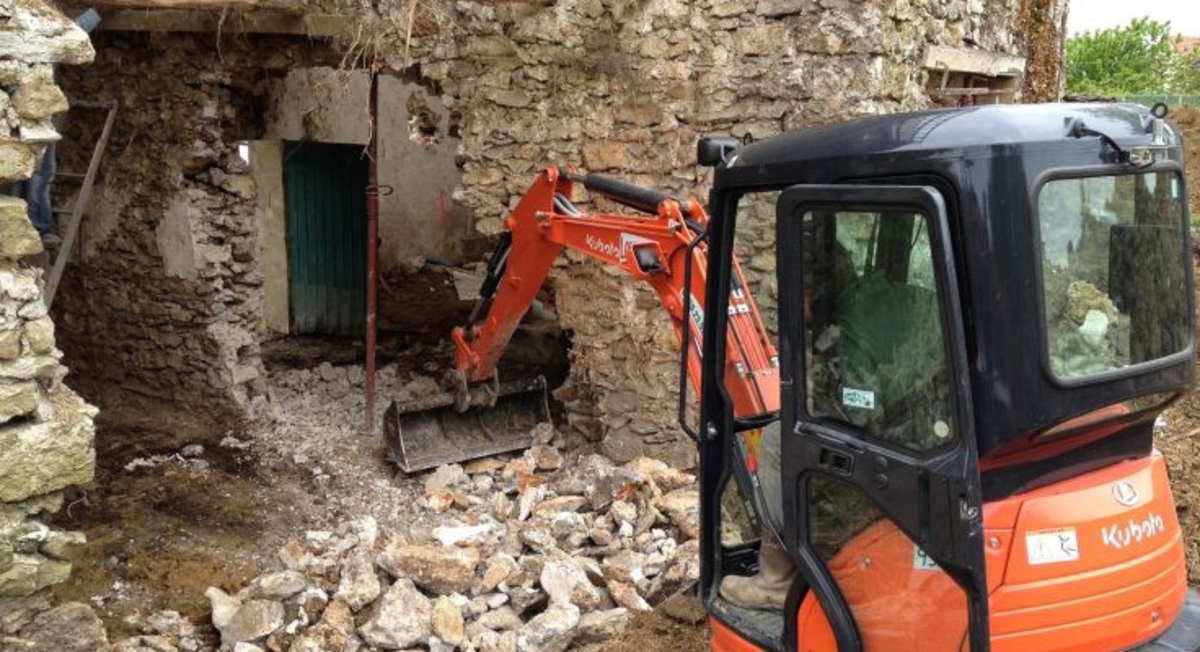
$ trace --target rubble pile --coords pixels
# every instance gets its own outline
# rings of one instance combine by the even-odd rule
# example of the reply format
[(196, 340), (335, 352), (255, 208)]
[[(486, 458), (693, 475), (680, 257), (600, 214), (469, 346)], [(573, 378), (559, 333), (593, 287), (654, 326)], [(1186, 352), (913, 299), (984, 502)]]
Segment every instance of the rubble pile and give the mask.
[[(273, 407), (272, 416), (280, 423), (302, 424), (319, 428), (340, 428), (361, 422), (365, 411), (364, 381), (364, 368), (360, 365), (335, 366), (326, 362), (311, 369), (293, 369), (272, 371), (268, 393)], [(417, 374), (401, 374), (394, 365), (378, 368), (376, 376), (376, 423), (380, 422), (383, 411), (391, 400), (404, 400), (439, 392), (439, 384), (434, 378)]]
[(569, 459), (550, 443), (558, 433), (547, 423), (534, 432), (537, 443), (520, 457), (507, 460), (496, 458), (443, 466), (426, 476), (418, 507), (432, 526), (386, 533), (371, 516), (345, 523), (334, 531), (311, 531), (287, 544), (277, 553), (283, 569), (260, 577), (232, 595), (214, 586), (207, 592), (223, 649), (289, 651), (425, 648), (436, 651), (561, 651), (601, 643), (623, 630), (634, 614), (648, 609), (698, 580), (698, 497), (695, 477), (646, 457), (619, 466), (596, 453)]

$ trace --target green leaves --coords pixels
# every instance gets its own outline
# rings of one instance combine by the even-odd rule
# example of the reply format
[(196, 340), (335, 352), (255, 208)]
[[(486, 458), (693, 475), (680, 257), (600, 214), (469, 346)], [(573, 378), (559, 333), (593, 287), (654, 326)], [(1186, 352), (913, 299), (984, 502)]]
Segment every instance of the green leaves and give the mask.
[(1071, 94), (1113, 96), (1154, 93), (1186, 93), (1200, 91), (1200, 71), (1194, 67), (1200, 60), (1200, 55), (1194, 47), (1191, 53), (1177, 53), (1175, 45), (1178, 37), (1172, 35), (1170, 24), (1139, 17), (1123, 28), (1109, 28), (1081, 34), (1067, 39), (1065, 46), (1067, 92)]

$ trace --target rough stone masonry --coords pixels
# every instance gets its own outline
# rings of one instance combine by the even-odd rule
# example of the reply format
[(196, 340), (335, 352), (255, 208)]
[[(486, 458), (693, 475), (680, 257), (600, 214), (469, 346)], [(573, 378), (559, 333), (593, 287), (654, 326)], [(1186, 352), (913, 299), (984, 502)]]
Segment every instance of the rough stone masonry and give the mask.
[[(90, 482), (94, 473), (94, 409), (62, 383), (67, 370), (59, 363), (62, 353), (56, 348), (55, 327), (42, 300), (42, 269), (23, 261), (42, 252), (42, 242), (27, 217), (24, 200), (0, 194), (0, 613), (6, 596), (25, 596), (67, 578), (73, 556), (85, 543), (81, 534), (53, 530), (41, 520), (62, 507), (64, 487)], [(90, 62), (94, 54), (86, 33), (51, 6), (39, 0), (0, 0), (0, 111), (0, 187), (29, 177), (46, 145), (59, 137), (49, 119), (67, 109), (67, 99), (54, 81), (54, 64)]]

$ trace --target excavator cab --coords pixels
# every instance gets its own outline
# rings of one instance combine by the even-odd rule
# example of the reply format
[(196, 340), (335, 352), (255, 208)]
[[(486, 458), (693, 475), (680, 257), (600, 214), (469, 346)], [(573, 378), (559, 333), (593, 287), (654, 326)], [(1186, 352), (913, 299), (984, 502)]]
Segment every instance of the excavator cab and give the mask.
[[(1194, 365), (1192, 262), (1181, 137), (1161, 113), (1125, 103), (961, 108), (876, 117), (786, 134), (749, 144), (701, 143), (701, 160), (713, 163), (700, 372), (701, 594), (709, 611), (714, 651), (876, 652), (906, 649), (933, 652), (1191, 651), (1200, 649), (1200, 599), (1188, 589), (1183, 541), (1162, 456), (1153, 448), (1155, 418), (1193, 385)], [(747, 283), (778, 349), (779, 411), (750, 418), (734, 409), (728, 365), (735, 257), (748, 262)], [(717, 587), (727, 575), (753, 575), (764, 537), (776, 537), (796, 571), (779, 608), (745, 608), (724, 598)], [(775, 437), (764, 437), (756, 466), (743, 464), (745, 436), (776, 416)]]

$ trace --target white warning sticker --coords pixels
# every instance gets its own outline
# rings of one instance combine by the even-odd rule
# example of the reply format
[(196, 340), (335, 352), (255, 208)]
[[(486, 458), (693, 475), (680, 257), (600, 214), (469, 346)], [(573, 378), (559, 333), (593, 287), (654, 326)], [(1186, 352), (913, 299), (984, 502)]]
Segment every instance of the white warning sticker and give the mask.
[(842, 402), (844, 406), (865, 409), (874, 409), (875, 405), (875, 392), (868, 390), (844, 387), (842, 391)]
[(922, 549), (918, 546), (914, 544), (913, 555), (913, 568), (916, 570), (940, 570), (940, 568), (934, 560)]
[(1026, 534), (1026, 543), (1028, 560), (1029, 564), (1034, 565), (1075, 561), (1079, 559), (1079, 550), (1076, 532), (1073, 526), (1048, 530), (1032, 531)]

